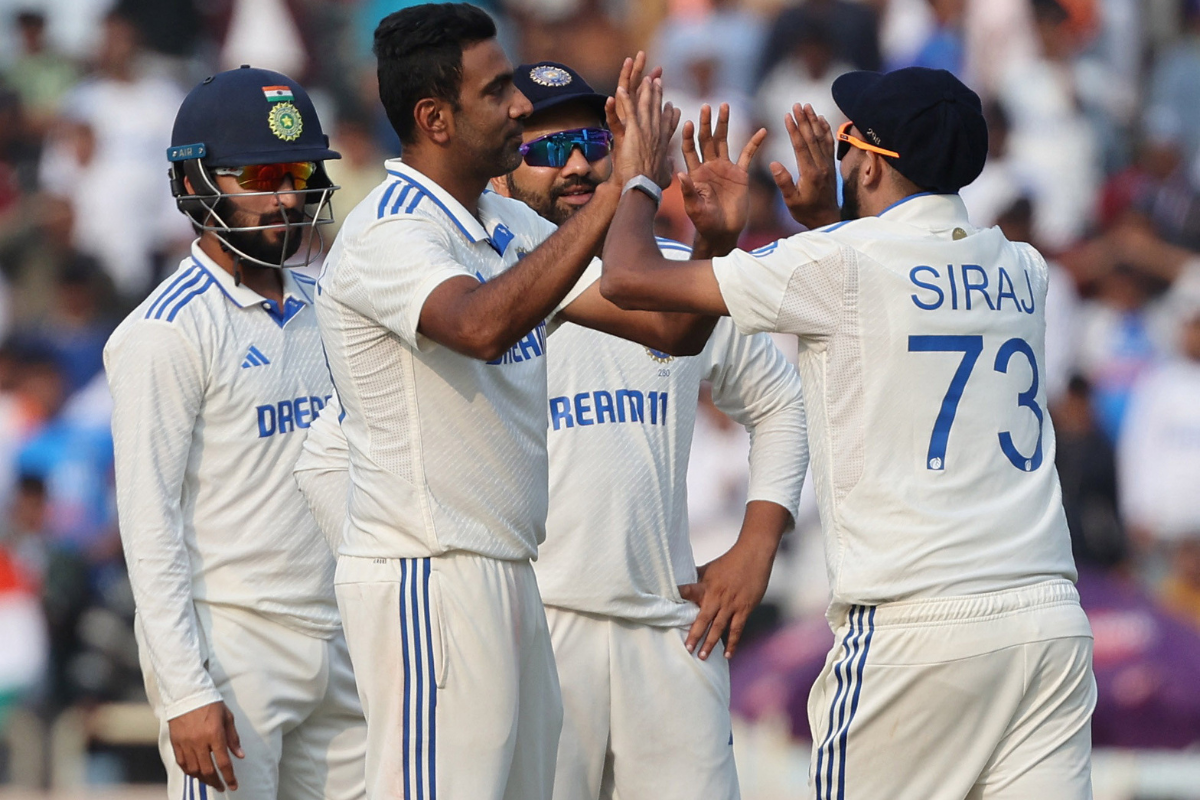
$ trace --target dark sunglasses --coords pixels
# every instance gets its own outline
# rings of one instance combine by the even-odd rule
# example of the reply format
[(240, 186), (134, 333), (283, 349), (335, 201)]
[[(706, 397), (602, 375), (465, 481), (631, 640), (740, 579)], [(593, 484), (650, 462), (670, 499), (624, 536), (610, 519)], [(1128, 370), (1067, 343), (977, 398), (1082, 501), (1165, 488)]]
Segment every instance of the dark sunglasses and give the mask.
[(294, 190), (305, 190), (308, 182), (315, 172), (317, 165), (313, 162), (284, 163), (266, 164), (227, 168), (216, 168), (212, 171), (217, 175), (228, 175), (236, 178), (239, 186), (249, 191), (271, 192), (277, 190), (286, 176), (291, 175)]
[(521, 145), (519, 151), (527, 165), (533, 167), (550, 167), (560, 169), (567, 164), (574, 149), (578, 148), (585, 159), (589, 162), (595, 162), (608, 156), (611, 150), (613, 139), (612, 132), (602, 128), (581, 128), (558, 132), (539, 137)]

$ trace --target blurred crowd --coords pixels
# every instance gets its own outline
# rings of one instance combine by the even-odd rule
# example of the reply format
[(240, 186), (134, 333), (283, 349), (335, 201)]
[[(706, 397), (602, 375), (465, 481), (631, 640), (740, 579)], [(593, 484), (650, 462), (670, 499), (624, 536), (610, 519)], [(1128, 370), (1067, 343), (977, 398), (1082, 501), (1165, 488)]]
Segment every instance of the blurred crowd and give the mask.
[[(569, 62), (600, 91), (612, 90), (622, 57), (644, 47), (664, 69), (669, 98), (694, 120), (702, 103), (730, 103), (736, 148), (761, 124), (771, 132), (752, 177), (751, 221), (741, 244), (750, 249), (795, 231), (766, 167), (772, 160), (796, 170), (782, 118), (795, 102), (809, 102), (835, 126), (843, 120), (829, 93), (833, 79), (846, 70), (920, 65), (950, 69), (982, 96), (992, 133), (988, 166), (963, 195), (975, 223), (1037, 245), (1052, 263), (1044, 383), (1058, 438), (1057, 466), (1078, 563), (1126, 581), (1200, 632), (1200, 0), (478, 0), (498, 19), (502, 41), (514, 61)], [(143, 698), (132, 630), (133, 604), (122, 561), (113, 497), (110, 407), (100, 354), (110, 330), (177, 264), (193, 235), (167, 190), (165, 152), (175, 111), (188, 88), (215, 70), (246, 64), (283, 71), (306, 84), (343, 160), (331, 163), (335, 213), (346, 213), (383, 177), (382, 160), (400, 150), (377, 101), (370, 41), (377, 20), (410, 2), (397, 0), (0, 0), (0, 639), (0, 729), (13, 709), (29, 710), (48, 723), (68, 707)], [(716, 555), (738, 528), (745, 489), (745, 435), (703, 399), (689, 484), (698, 559)], [(814, 504), (808, 501), (772, 587), (770, 608), (785, 616), (820, 613), (826, 593)], [(664, 200), (659, 232), (686, 242), (691, 235), (677, 191)]]

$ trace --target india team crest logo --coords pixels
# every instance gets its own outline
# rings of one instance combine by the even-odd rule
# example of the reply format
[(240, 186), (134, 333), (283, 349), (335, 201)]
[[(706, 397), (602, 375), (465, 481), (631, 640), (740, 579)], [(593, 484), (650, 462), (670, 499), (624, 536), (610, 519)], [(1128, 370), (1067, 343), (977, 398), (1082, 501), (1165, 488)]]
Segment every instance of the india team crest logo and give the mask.
[(569, 85), (572, 81), (572, 77), (569, 72), (561, 68), (551, 65), (539, 65), (530, 70), (530, 79), (540, 85), (548, 87), (563, 87)]
[(272, 104), (268, 117), (268, 123), (271, 130), (279, 139), (290, 142), (299, 138), (303, 129), (303, 123), (299, 110), (290, 102), (278, 102)]
[(663, 364), (671, 362), (674, 358), (674, 357), (666, 353), (646, 347), (646, 351), (650, 358), (656, 362)]

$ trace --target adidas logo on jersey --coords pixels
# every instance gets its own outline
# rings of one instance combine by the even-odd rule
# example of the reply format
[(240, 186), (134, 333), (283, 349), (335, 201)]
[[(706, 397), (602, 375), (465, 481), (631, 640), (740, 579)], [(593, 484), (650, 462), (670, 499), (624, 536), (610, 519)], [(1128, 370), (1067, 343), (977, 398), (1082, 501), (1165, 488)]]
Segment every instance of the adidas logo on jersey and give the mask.
[(269, 365), (271, 362), (257, 347), (251, 345), (244, 360), (241, 365), (241, 368), (245, 369), (253, 367)]

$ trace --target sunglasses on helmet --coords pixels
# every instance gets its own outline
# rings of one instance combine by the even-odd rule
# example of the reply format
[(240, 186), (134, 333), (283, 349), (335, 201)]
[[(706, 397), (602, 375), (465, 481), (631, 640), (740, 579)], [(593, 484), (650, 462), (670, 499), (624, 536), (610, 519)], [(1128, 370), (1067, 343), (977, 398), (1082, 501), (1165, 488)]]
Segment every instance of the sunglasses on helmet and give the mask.
[(849, 134), (849, 129), (854, 123), (848, 120), (839, 127), (836, 134), (837, 144), (836, 156), (839, 161), (844, 159), (849, 152), (851, 146), (867, 151), (895, 158), (899, 158), (899, 153), (875, 146)]
[(268, 192), (276, 191), (281, 185), (285, 177), (291, 175), (294, 190), (305, 190), (309, 180), (316, 171), (316, 162), (293, 162), (242, 166), (238, 167), (220, 167), (213, 170), (214, 175), (225, 175), (235, 177), (240, 187), (249, 191)]
[(533, 167), (550, 167), (560, 169), (567, 164), (574, 149), (578, 148), (585, 159), (589, 162), (595, 162), (608, 156), (611, 150), (613, 139), (612, 132), (602, 128), (581, 128), (558, 132), (539, 137), (521, 145), (519, 151), (527, 165)]

